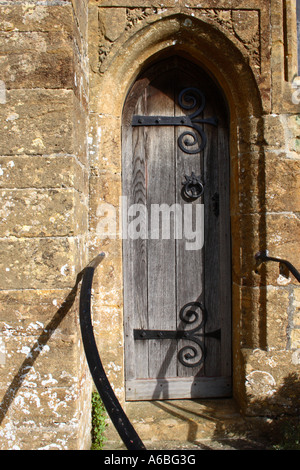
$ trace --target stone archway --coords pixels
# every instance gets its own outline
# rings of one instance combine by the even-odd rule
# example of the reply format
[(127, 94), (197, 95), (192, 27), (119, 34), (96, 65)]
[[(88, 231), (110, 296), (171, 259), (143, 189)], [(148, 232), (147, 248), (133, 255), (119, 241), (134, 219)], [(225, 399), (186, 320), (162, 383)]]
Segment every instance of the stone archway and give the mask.
[[(240, 200), (243, 169), (240, 163), (240, 156), (244, 155), (243, 165), (253, 165), (258, 170), (256, 163), (260, 162), (262, 172), (264, 158), (260, 145), (262, 105), (260, 96), (265, 83), (260, 84), (260, 92), (255, 67), (250, 65), (247, 51), (236, 38), (215, 27), (213, 19), (207, 16), (199, 19), (185, 13), (152, 15), (151, 12), (123, 31), (97, 64), (98, 57), (91, 61), (96, 71), (91, 84), (90, 108), (91, 134), (90, 138), (92, 145), (90, 191), (91, 196), (90, 243), (92, 253), (100, 248), (108, 253), (107, 259), (102, 265), (95, 283), (95, 310), (99, 314), (101, 326), (99, 346), (108, 369), (108, 374), (119, 394), (121, 401), (125, 401), (124, 388), (123, 312), (122, 275), (122, 238), (119, 233), (113, 238), (104, 239), (99, 233), (99, 217), (104, 216), (100, 206), (104, 202), (112, 206), (119, 216), (119, 197), (121, 193), (121, 119), (123, 107), (128, 90), (140, 72), (156, 61), (174, 54), (184, 57), (204, 68), (218, 83), (224, 94), (229, 105), (230, 121), (231, 186), (232, 266), (233, 326), (233, 389), (235, 398), (242, 404), (244, 400), (245, 380), (240, 343), (240, 321), (242, 298), (242, 284), (246, 282), (252, 283), (252, 271), (245, 263), (252, 265), (253, 252), (263, 241), (252, 226), (241, 224)], [(263, 204), (264, 182), (262, 177), (258, 195), (254, 202), (257, 212)], [(243, 192), (248, 193), (253, 181), (249, 180), (243, 184)], [(262, 234), (265, 221), (263, 216), (258, 219)], [(270, 106), (267, 96), (264, 103), (265, 110)]]

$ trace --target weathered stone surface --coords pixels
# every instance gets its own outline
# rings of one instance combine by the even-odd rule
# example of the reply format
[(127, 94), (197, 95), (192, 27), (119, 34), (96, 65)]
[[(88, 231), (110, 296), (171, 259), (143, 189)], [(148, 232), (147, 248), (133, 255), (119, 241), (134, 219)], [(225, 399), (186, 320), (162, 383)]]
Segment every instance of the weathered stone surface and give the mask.
[(25, 155), (14, 155), (10, 156), (0, 156), (0, 188), (7, 188), (23, 189), (32, 188), (38, 189), (61, 188), (73, 188), (84, 194), (87, 192), (88, 184), (88, 178), (87, 171), (80, 164), (76, 157), (72, 155), (46, 155), (48, 156), (33, 155), (29, 156)]
[(240, 201), (239, 212), (245, 214), (266, 212), (276, 212), (299, 211), (300, 207), (300, 182), (299, 178), (300, 166), (300, 160), (287, 157), (286, 153), (279, 154), (267, 151), (260, 154), (256, 152), (242, 155), (239, 162), (240, 168)]
[(296, 152), (299, 156), (300, 152), (300, 114), (294, 114), (296, 115), (288, 116), (287, 118), (287, 122), (286, 126), (288, 130), (289, 134), (289, 147), (291, 151)]
[(9, 32), (12, 31), (51, 31), (72, 33), (73, 27), (73, 22), (72, 7), (69, 1), (64, 4), (66, 5), (50, 5), (36, 4), (28, 2), (25, 4), (13, 2), (10, 5), (7, 1), (5, 5), (0, 5), (0, 30)]
[(72, 154), (74, 149), (73, 142), (73, 92), (66, 90), (45, 90), (41, 89), (33, 90), (20, 90), (7, 90), (7, 102), (5, 106), (0, 108), (0, 138), (1, 142), (0, 151), (1, 155), (31, 154), (36, 155), (44, 154), (61, 153)]
[(73, 238), (47, 238), (17, 239), (1, 239), (0, 261), (1, 285), (1, 289), (23, 289), (34, 288), (39, 289), (72, 287), (75, 283), (77, 273), (80, 271), (80, 259), (78, 259), (78, 241)]
[(88, 152), (87, 129), (87, 110), (86, 106), (85, 99), (81, 94), (82, 103), (76, 96), (74, 99), (74, 105), (72, 111), (73, 140), (74, 152), (80, 161), (83, 165), (87, 165), (88, 161)]
[[(265, 263), (258, 267), (253, 256), (264, 247), (268, 249), (271, 256), (287, 259), (294, 265), (298, 265), (298, 245), (300, 225), (298, 216), (292, 212), (286, 213), (267, 213), (248, 215), (243, 215), (239, 217), (232, 217), (232, 230), (239, 234), (241, 244), (244, 248), (242, 252), (238, 255), (233, 256), (233, 278), (243, 285), (266, 285), (266, 283), (272, 285), (280, 285), (281, 280), (278, 263)], [(288, 282), (298, 283), (292, 275)]]
[(241, 341), (245, 347), (252, 348), (260, 347), (264, 348), (284, 350), (289, 342), (289, 291), (284, 288), (278, 288), (270, 286), (266, 288), (241, 288)]
[(299, 366), (292, 361), (292, 352), (282, 351), (271, 351), (269, 352), (258, 349), (253, 350), (247, 349), (242, 350), (245, 363), (246, 380), (245, 382), (248, 405), (245, 410), (247, 414), (252, 415), (259, 414), (263, 412), (265, 416), (280, 415), (284, 413), (288, 415), (298, 415), (300, 406), (299, 397)]
[(295, 288), (293, 292), (293, 306), (294, 310), (293, 315), (293, 322), (294, 326), (300, 327), (300, 290), (299, 288)]
[[(57, 32), (49, 32), (45, 33), (35, 32), (11, 32), (11, 33), (0, 33), (0, 67), (1, 65), (0, 79), (6, 83), (7, 88), (72, 88), (74, 79), (73, 60), (73, 47), (69, 37)], [(13, 49), (14, 53), (10, 54)]]
[(99, 16), (101, 32), (104, 36), (106, 38), (110, 41), (114, 41), (124, 32), (127, 20), (126, 13), (126, 8), (111, 8), (109, 9), (104, 9), (100, 10)]
[(274, 147), (278, 149), (284, 146), (285, 142), (284, 128), (282, 123), (281, 116), (271, 114), (273, 115), (268, 115), (264, 117), (264, 137), (266, 142), (270, 147)]
[(9, 290), (0, 292), (0, 320), (2, 327), (1, 333), (9, 339), (13, 334), (24, 338), (29, 337), (36, 338), (47, 333), (57, 339), (62, 340), (69, 340), (74, 337), (75, 332), (79, 322), (78, 309), (78, 287), (74, 292), (70, 289), (46, 290)]
[(47, 341), (42, 336), (38, 338), (32, 337), (16, 336), (8, 329), (4, 329), (3, 336), (5, 341), (6, 357), (6, 369), (0, 371), (1, 375), (1, 388), (6, 394), (9, 389), (13, 392), (14, 384), (18, 384), (16, 388), (22, 387), (37, 388), (52, 388), (53, 386), (62, 388), (72, 386), (77, 383), (77, 375), (74, 371), (74, 362), (77, 356), (77, 349), (74, 334), (64, 341), (58, 340), (52, 337)]
[(300, 180), (299, 176), (300, 172), (300, 160), (294, 160), (290, 158), (285, 158), (285, 154), (279, 155), (268, 153), (266, 156), (266, 197), (266, 209), (271, 212), (290, 211), (298, 212), (300, 208)]
[(0, 237), (7, 237), (11, 236), (20, 237), (35, 237), (72, 236), (77, 235), (86, 230), (87, 223), (87, 217), (84, 217), (87, 211), (80, 200), (80, 196), (78, 192), (72, 189), (70, 190), (65, 189), (37, 190), (30, 189), (26, 190), (6, 190), (0, 190), (0, 196), (2, 200), (2, 205), (0, 209)]
[(78, 25), (77, 31), (78, 31), (83, 39), (82, 43), (86, 43), (86, 41), (88, 33), (88, 20), (87, 22), (88, 14), (88, 6), (89, 0), (72, 0), (72, 5), (74, 9), (74, 12), (75, 20)]
[(109, 116), (105, 115), (97, 115), (91, 114), (91, 123), (89, 133), (89, 138), (91, 162), (91, 167), (97, 171), (105, 170), (120, 174), (121, 162), (121, 122), (120, 117)]
[(77, 437), (79, 431), (78, 426), (72, 426), (65, 425), (58, 428), (54, 427), (47, 429), (44, 427), (32, 424), (32, 420), (30, 420), (30, 433), (28, 430), (28, 424), (19, 427), (17, 422), (16, 428), (10, 423), (6, 423), (0, 431), (0, 437), (2, 437), (2, 441), (0, 444), (0, 450), (6, 450), (8, 449), (15, 450), (76, 450), (80, 449), (80, 443)]
[(0, 264), (1, 277), (0, 350), (1, 403), (0, 408), (0, 449), (87, 449), (90, 444), (91, 381), (79, 335), (78, 314), (78, 289), (74, 288), (77, 276), (88, 260), (86, 239), (88, 190), (87, 147), (88, 80), (87, 71), (87, 2), (63, 1), (56, 2), (0, 2), (1, 77), (0, 118), (1, 123), (0, 182), (2, 200), (0, 237), (1, 243)]

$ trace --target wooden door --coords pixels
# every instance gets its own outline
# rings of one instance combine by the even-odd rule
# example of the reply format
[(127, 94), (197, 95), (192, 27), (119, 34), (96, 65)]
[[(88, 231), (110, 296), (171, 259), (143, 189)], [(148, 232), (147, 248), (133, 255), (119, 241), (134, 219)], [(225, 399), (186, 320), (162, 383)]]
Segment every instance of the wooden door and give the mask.
[(179, 56), (156, 64), (137, 80), (127, 96), (122, 120), (123, 243), (125, 365), (126, 400), (139, 400), (231, 396), (231, 294), (228, 120), (226, 106), (217, 85), (205, 72)]

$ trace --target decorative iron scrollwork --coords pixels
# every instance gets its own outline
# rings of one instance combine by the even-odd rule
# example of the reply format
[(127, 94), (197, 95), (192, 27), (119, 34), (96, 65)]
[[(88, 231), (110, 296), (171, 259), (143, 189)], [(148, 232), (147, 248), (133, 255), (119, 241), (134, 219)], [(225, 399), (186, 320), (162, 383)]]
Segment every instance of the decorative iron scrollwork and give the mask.
[(191, 130), (183, 132), (178, 138), (178, 145), (183, 152), (189, 154), (196, 154), (202, 151), (205, 147), (207, 143), (207, 137), (201, 125), (206, 124), (217, 126), (218, 122), (217, 117), (212, 117), (204, 119), (199, 116), (204, 110), (206, 103), (205, 94), (197, 88), (193, 87), (189, 87), (182, 90), (179, 94), (178, 99), (178, 103), (181, 108), (185, 110), (192, 110), (196, 108), (196, 110), (189, 115), (183, 116), (176, 116), (172, 117), (164, 116), (150, 116), (134, 115), (132, 121), (132, 126), (180, 126), (189, 127), (195, 130), (196, 133), (191, 131)]
[(197, 176), (192, 171), (191, 176), (185, 175), (185, 181), (181, 184), (183, 184), (183, 193), (187, 198), (195, 200), (195, 199), (200, 198), (204, 191), (204, 185), (201, 181), (200, 176), (201, 175)]
[(186, 367), (199, 367), (204, 361), (207, 354), (203, 338), (210, 337), (220, 340), (221, 336), (221, 329), (205, 333), (204, 330), (205, 324), (207, 320), (207, 314), (205, 309), (200, 302), (191, 302), (184, 305), (180, 311), (179, 316), (180, 320), (184, 323), (190, 325), (196, 324), (195, 328), (191, 329), (171, 330), (156, 330), (134, 329), (134, 340), (155, 340), (174, 339), (188, 341), (194, 343), (193, 345), (187, 344), (180, 349), (177, 356), (180, 363)]
[[(178, 139), (178, 145), (183, 152), (190, 154), (196, 154), (202, 151), (205, 147), (207, 143), (207, 138), (205, 133), (200, 124), (207, 123), (216, 126), (218, 122), (215, 117), (204, 119), (200, 118), (199, 116), (204, 110), (206, 103), (206, 99), (204, 93), (195, 87), (190, 87), (181, 91), (178, 98), (178, 101), (181, 108), (187, 110), (191, 110), (198, 106), (194, 112), (186, 117), (187, 123), (184, 124), (196, 130), (201, 140), (198, 137), (194, 132), (190, 131), (183, 132)], [(193, 147), (194, 145), (198, 145), (198, 147), (191, 149), (188, 147)], [(186, 137), (190, 137), (192, 139), (187, 139)]]
[[(207, 319), (206, 312), (200, 302), (190, 302), (183, 307), (180, 311), (179, 316), (182, 322), (190, 325), (195, 324), (199, 324), (194, 329), (188, 330), (184, 330), (184, 339), (191, 341), (197, 346), (187, 345), (180, 349), (178, 353), (178, 359), (181, 364), (186, 367), (195, 367), (199, 366), (204, 362), (206, 355), (206, 349), (204, 343), (200, 339), (198, 332), (204, 328)], [(201, 319), (200, 316), (199, 309), (201, 312)], [(203, 336), (202, 332), (201, 336)]]

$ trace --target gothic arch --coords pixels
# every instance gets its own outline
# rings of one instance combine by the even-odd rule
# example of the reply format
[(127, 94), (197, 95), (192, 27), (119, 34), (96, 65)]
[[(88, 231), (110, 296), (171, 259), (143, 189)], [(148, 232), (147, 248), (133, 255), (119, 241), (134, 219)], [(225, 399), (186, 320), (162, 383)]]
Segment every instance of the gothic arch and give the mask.
[[(113, 82), (119, 93), (114, 93), (113, 97), (120, 102), (120, 94), (123, 102), (130, 86), (140, 72), (159, 58), (177, 54), (181, 54), (204, 67), (214, 76), (223, 89), (230, 107), (231, 116), (241, 117), (261, 114), (261, 101), (258, 88), (259, 74), (250, 57), (247, 49), (234, 37), (226, 34), (210, 22), (182, 13), (174, 15), (169, 14), (158, 18), (151, 16), (138, 25), (124, 32), (116, 41), (101, 64), (99, 68), (103, 90), (101, 95), (107, 92), (106, 85), (107, 80), (110, 90)], [(114, 108), (114, 99), (112, 99), (110, 109)]]
[[(237, 39), (227, 35), (210, 20), (199, 19), (185, 13), (172, 14), (167, 13), (160, 15), (152, 15), (139, 21), (121, 34), (100, 65), (95, 87), (96, 93), (91, 92), (92, 113), (101, 117), (101, 127), (102, 143), (98, 149), (99, 155), (94, 164), (97, 172), (97, 167), (107, 175), (120, 191), (121, 185), (121, 119), (123, 107), (128, 91), (138, 75), (150, 65), (162, 58), (174, 55), (180, 55), (199, 65), (209, 73), (222, 89), (229, 107), (230, 119), (231, 191), (232, 240), (233, 324), (233, 358), (236, 377), (234, 377), (234, 389), (237, 396), (245, 381), (240, 363), (240, 310), (243, 282), (252, 282), (251, 273), (247, 272), (241, 257), (241, 250), (251, 264), (247, 267), (251, 270), (254, 240), (259, 237), (252, 227), (248, 227), (247, 241), (245, 246), (245, 229), (240, 227), (240, 213), (239, 208), (241, 191), (248, 193), (251, 182), (241, 184), (241, 179), (239, 158), (243, 155), (252, 160), (252, 151), (261, 162), (261, 187), (259, 191), (261, 198), (257, 202), (257, 213), (264, 202), (263, 154), (260, 145), (262, 141), (260, 133), (263, 106), (259, 86), (259, 74), (251, 62), (246, 50)], [(108, 251), (112, 250), (110, 257), (112, 265), (117, 265), (122, 273), (122, 240), (106, 242), (97, 237), (96, 221), (97, 209), (91, 208), (91, 220), (95, 220), (91, 225), (92, 244)], [(106, 331), (106, 341), (103, 346), (109, 356), (117, 341), (123, 341), (121, 333), (112, 340), (113, 332)], [(105, 195), (105, 189), (100, 192), (91, 184), (91, 190), (108, 202), (113, 198)], [(120, 292), (111, 303), (123, 305)], [(123, 372), (117, 377), (117, 383), (123, 383)], [(103, 166), (99, 163), (103, 155), (108, 164)], [(115, 145), (111, 145), (104, 140), (110, 137)], [(264, 222), (263, 216), (260, 220), (260, 228), (263, 228)], [(117, 363), (123, 364), (122, 352)], [(117, 283), (121, 292), (121, 277)], [(120, 311), (122, 318), (122, 307)]]

